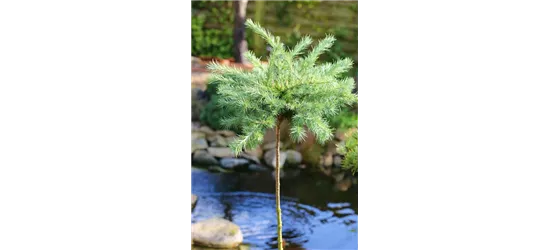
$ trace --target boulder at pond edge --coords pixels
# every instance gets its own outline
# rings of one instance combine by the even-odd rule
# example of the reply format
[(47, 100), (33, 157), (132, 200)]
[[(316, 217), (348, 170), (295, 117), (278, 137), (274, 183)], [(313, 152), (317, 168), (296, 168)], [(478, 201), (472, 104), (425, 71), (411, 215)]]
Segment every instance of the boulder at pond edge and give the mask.
[[(269, 166), (275, 168), (276, 164), (276, 149), (272, 149), (270, 150), (269, 150), (265, 153), (264, 158), (265, 163)], [(280, 152), (280, 166), (282, 167), (286, 161), (287, 155), (285, 152)]]
[(193, 155), (192, 159), (192, 163), (195, 165), (200, 166), (204, 166), (217, 165), (219, 164), (216, 158), (210, 154), (205, 150), (197, 150)]
[(193, 224), (191, 228), (192, 234), (192, 240), (195, 245), (217, 248), (234, 248), (241, 244), (243, 240), (243, 235), (239, 227), (235, 224), (227, 220), (220, 218), (212, 218), (207, 220), (198, 222)]

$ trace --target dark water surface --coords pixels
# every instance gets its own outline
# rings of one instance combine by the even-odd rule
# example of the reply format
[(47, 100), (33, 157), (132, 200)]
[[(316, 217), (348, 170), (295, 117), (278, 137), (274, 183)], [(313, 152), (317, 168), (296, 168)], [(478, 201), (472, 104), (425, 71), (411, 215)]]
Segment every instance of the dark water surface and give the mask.
[[(357, 188), (353, 187), (344, 193), (334, 189), (333, 181), (327, 177), (314, 175), (300, 174), (292, 178), (288, 177), (281, 181), (283, 236), (288, 245), (285, 249), (358, 249), (358, 218), (357, 209), (358, 205)], [(274, 189), (274, 180), (271, 172), (251, 173), (212, 173), (206, 170), (192, 167), (192, 192), (199, 197), (192, 214), (192, 223), (213, 217), (221, 217), (229, 220), (240, 226), (244, 236), (244, 243), (251, 249), (276, 249), (276, 215)]]

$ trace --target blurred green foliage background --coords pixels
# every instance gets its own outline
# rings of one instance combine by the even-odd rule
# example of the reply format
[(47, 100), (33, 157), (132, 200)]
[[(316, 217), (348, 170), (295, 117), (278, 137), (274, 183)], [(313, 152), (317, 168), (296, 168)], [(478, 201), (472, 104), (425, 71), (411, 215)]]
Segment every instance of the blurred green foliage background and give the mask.
[[(358, 43), (357, 39), (358, 31), (358, 1), (249, 1), (247, 7), (247, 18), (251, 18), (281, 38), (287, 45), (292, 46), (305, 35), (309, 35), (316, 39), (323, 38), (327, 33), (332, 34), (338, 39), (331, 50), (322, 57), (320, 61), (332, 61), (338, 58), (345, 57), (352, 58), (357, 65)], [(233, 1), (192, 1), (192, 56), (207, 57), (232, 58), (232, 52), (233, 8)], [(263, 57), (267, 55), (266, 45), (263, 40), (247, 31), (248, 48)], [(356, 64), (355, 70), (350, 73), (356, 76)]]

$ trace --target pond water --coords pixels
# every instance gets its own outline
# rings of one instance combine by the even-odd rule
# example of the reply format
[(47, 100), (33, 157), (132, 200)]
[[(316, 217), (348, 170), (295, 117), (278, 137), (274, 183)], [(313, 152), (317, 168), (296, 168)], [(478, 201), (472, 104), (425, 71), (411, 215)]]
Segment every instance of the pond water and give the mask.
[[(283, 237), (288, 244), (284, 249), (358, 249), (358, 194), (356, 186), (345, 192), (335, 190), (333, 182), (329, 177), (304, 173), (295, 174), (281, 180)], [(271, 172), (240, 173), (213, 173), (203, 169), (192, 167), (192, 192), (199, 197), (192, 214), (192, 223), (213, 217), (221, 217), (229, 220), (240, 226), (244, 237), (244, 243), (248, 249), (277, 249), (276, 232), (276, 215), (274, 189), (274, 179)]]

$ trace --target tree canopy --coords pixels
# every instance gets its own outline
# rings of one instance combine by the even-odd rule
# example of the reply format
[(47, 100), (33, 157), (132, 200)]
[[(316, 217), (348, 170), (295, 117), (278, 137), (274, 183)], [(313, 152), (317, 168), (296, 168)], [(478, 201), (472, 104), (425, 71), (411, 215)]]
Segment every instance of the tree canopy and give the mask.
[(227, 115), (222, 120), (223, 125), (241, 132), (238, 138), (230, 144), (233, 151), (238, 154), (247, 148), (254, 148), (262, 142), (264, 133), (275, 126), (280, 119), (290, 119), (290, 137), (297, 142), (304, 140), (306, 135), (306, 129), (310, 130), (315, 136), (318, 143), (323, 143), (332, 138), (333, 132), (326, 119), (337, 114), (340, 109), (357, 101), (357, 96), (352, 93), (355, 84), (354, 79), (343, 75), (353, 66), (353, 60), (346, 58), (330, 63), (316, 64), (317, 59), (333, 45), (335, 38), (329, 34), (305, 54), (305, 50), (310, 47), (313, 41), (307, 36), (300, 40), (292, 49), (288, 48), (276, 37), (259, 25), (248, 19), (245, 25), (264, 39), (272, 48), (267, 63), (264, 63), (250, 51), (245, 53), (245, 57), (253, 66), (252, 71), (245, 71), (241, 69), (215, 63), (211, 63), (208, 67), (212, 72), (210, 81), (218, 83), (219, 104)]

